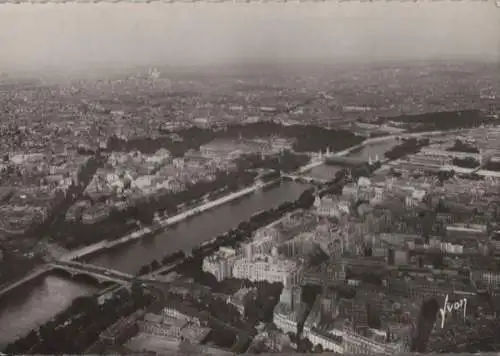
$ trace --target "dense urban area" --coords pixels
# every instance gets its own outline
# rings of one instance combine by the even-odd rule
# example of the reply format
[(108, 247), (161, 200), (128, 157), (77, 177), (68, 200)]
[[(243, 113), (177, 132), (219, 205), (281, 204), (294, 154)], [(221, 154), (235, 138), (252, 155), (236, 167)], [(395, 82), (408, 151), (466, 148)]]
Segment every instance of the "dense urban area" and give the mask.
[(0, 350), (8, 354), (96, 354), (127, 353), (228, 355), (238, 353), (324, 352), (391, 355), (402, 352), (430, 352), (439, 353), (499, 351), (500, 312), (500, 110), (498, 68), (487, 64), (413, 63), (402, 67), (365, 65), (268, 68), (147, 69), (98, 80), (37, 80), (0, 77), (0, 331)]

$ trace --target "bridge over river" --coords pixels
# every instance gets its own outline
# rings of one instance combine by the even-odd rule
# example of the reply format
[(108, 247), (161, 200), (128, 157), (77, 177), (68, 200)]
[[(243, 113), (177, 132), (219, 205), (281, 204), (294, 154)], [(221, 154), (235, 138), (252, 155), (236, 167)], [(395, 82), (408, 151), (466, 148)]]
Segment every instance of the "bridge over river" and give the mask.
[(122, 285), (127, 285), (134, 282), (149, 283), (158, 283), (165, 284), (165, 281), (156, 279), (158, 275), (173, 269), (177, 265), (176, 263), (165, 266), (154, 272), (140, 277), (136, 276), (109, 268), (79, 262), (58, 260), (60, 261), (52, 261), (46, 264), (21, 280), (2, 289), (0, 289), (0, 297), (19, 286), (29, 281), (52, 271), (63, 271), (69, 274), (69, 276), (73, 278), (79, 276), (87, 276), (92, 278), (99, 283), (110, 283)]
[(84, 275), (92, 277), (99, 282), (111, 282), (119, 284), (127, 284), (131, 282), (135, 277), (132, 275), (118, 271), (108, 268), (87, 264), (77, 262), (61, 261), (50, 262), (49, 265), (53, 270), (62, 270), (69, 273), (72, 277), (80, 275)]
[(309, 183), (324, 183), (328, 182), (328, 180), (310, 176), (304, 175), (284, 174), (283, 173), (282, 177), (291, 179), (294, 181), (301, 181)]
[(76, 262), (60, 261), (53, 261), (42, 266), (15, 283), (11, 284), (0, 289), (0, 297), (29, 281), (55, 270), (66, 271), (71, 277), (82, 276), (90, 276), (99, 283), (108, 282), (123, 284), (127, 284), (134, 280), (135, 277), (129, 274), (107, 268), (86, 264)]

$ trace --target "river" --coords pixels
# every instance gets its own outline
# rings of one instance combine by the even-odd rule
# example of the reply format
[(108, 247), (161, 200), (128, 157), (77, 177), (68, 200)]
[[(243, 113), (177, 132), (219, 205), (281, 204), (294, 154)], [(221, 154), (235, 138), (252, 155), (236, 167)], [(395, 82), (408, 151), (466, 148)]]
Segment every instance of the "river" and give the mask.
[(181, 222), (158, 235), (141, 241), (121, 246), (90, 259), (88, 262), (94, 264), (132, 274), (137, 273), (141, 266), (155, 259), (160, 260), (166, 255), (181, 249), (189, 250), (203, 242), (222, 234), (247, 219), (260, 210), (267, 210), (284, 202), (295, 200), (309, 185), (287, 181), (223, 205)]
[[(373, 159), (377, 153), (380, 159), (384, 159), (384, 153), (386, 152), (399, 143), (396, 139), (389, 139), (391, 140), (377, 142), (377, 143), (361, 147), (360, 149), (351, 153), (347, 155), (347, 157), (358, 158), (368, 161), (371, 154)], [(323, 164), (312, 169), (304, 174), (304, 175), (320, 179), (324, 179), (329, 180), (334, 178), (336, 173), (342, 169), (343, 167), (335, 165), (331, 165)]]
[(314, 178), (328, 180), (334, 179), (336, 173), (342, 169), (342, 167), (334, 165), (332, 165), (322, 164), (322, 165), (315, 167), (309, 171), (304, 173), (304, 176), (312, 177)]
[(5, 296), (1, 301), (2, 308), (0, 310), (0, 350), (7, 344), (24, 335), (36, 327), (48, 321), (54, 316), (68, 307), (75, 298), (92, 294), (98, 290), (95, 287), (90, 285), (62, 278), (52, 275), (46, 275), (31, 283), (27, 283)]
[(389, 140), (382, 141), (372, 144), (364, 146), (358, 150), (355, 151), (347, 155), (347, 157), (358, 158), (368, 161), (371, 154), (373, 159), (377, 153), (381, 160), (384, 159), (384, 153), (386, 152), (399, 143), (396, 139), (387, 139)]

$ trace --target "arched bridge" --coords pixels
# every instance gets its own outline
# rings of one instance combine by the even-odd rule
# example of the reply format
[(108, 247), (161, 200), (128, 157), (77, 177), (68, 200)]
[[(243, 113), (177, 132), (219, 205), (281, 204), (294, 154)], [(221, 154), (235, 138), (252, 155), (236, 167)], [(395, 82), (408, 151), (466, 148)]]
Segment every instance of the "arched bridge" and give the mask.
[(57, 270), (62, 270), (68, 273), (72, 276), (82, 275), (85, 276), (89, 276), (93, 278), (99, 282), (111, 282), (121, 284), (127, 284), (134, 280), (134, 276), (129, 274), (118, 271), (111, 269), (93, 265), (85, 264), (77, 262), (61, 261), (56, 261), (49, 264), (52, 269)]
[(368, 163), (368, 159), (359, 158), (355, 157), (335, 156), (327, 156), (329, 157), (325, 157), (325, 161), (331, 164), (335, 164), (351, 166), (361, 166)]
[(314, 177), (308, 176), (297, 175), (291, 174), (283, 174), (282, 177), (288, 178), (293, 180), (294, 181), (301, 181), (309, 183), (325, 183), (329, 180)]
[[(139, 277), (135, 277), (129, 274), (111, 269), (93, 265), (70, 261), (52, 261), (38, 268), (23, 278), (14, 283), (0, 287), (0, 297), (27, 282), (52, 271), (61, 271), (68, 274), (68, 276), (73, 277), (82, 276), (103, 284), (119, 284), (124, 286), (134, 282), (159, 282), (155, 280), (155, 274)], [(173, 268), (174, 267), (169, 265), (167, 269)]]

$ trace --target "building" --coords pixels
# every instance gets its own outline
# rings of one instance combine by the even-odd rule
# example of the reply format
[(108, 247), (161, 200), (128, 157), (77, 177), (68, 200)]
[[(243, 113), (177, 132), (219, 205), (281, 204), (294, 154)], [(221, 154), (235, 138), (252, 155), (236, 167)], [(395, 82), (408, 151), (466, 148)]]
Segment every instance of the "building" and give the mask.
[(358, 188), (357, 184), (353, 183), (348, 183), (344, 185), (342, 191), (342, 196), (350, 200), (357, 200), (358, 198)]
[(348, 201), (339, 201), (332, 197), (325, 196), (321, 198), (317, 196), (314, 202), (314, 206), (316, 209), (316, 214), (319, 216), (331, 217), (335, 217), (340, 218), (342, 215), (350, 213), (350, 207)]
[(301, 305), (302, 301), (302, 290), (300, 286), (287, 286), (285, 289), (284, 287), (280, 296), (280, 303), (284, 306), (290, 310), (298, 310), (298, 307)]
[(337, 304), (337, 314), (343, 318), (347, 318), (351, 316), (354, 307), (354, 303), (353, 299), (348, 299), (340, 298)]
[(388, 254), (388, 264), (396, 266), (407, 265), (410, 263), (410, 255), (409, 251), (402, 250), (396, 249), (389, 249)]
[(375, 186), (374, 188), (373, 186), (373, 194), (374, 192), (372, 199), (370, 200), (370, 204), (379, 204), (385, 200), (386, 198), (386, 192), (384, 188)]
[(387, 337), (384, 334), (380, 339), (379, 335), (372, 335), (376, 332), (371, 333), (370, 337), (363, 336), (354, 332), (348, 328), (344, 328), (342, 336), (342, 346), (345, 353), (354, 354), (375, 355), (392, 355), (398, 352), (403, 352), (405, 347), (402, 343), (390, 343), (386, 342)]
[(242, 246), (244, 257), (250, 260), (257, 256), (265, 256), (270, 254), (272, 250), (276, 245), (276, 242), (270, 237), (263, 239), (255, 240), (251, 242), (247, 243)]
[(472, 158), (480, 162), (484, 161), (483, 160), (483, 152), (475, 153), (464, 152), (456, 151), (451, 151), (443, 149), (436, 148), (430, 147), (423, 147), (420, 151), (421, 155), (426, 155), (424, 156), (440, 159), (444, 159), (444, 160), (448, 159), (459, 158), (459, 159)]
[(333, 225), (327, 224), (322, 224), (317, 226), (310, 236), (309, 241), (315, 244), (317, 244), (326, 255), (340, 257), (343, 253), (345, 249), (348, 244), (348, 235), (343, 233), (338, 229), (334, 229)]
[(200, 146), (200, 153), (205, 157), (210, 158), (208, 159), (227, 161), (233, 160), (246, 153), (251, 153), (251, 151), (247, 151), (236, 142), (228, 141), (216, 140), (204, 145)]
[(121, 345), (128, 339), (137, 333), (138, 329), (137, 330), (136, 319), (142, 315), (142, 311), (138, 311), (127, 317), (123, 317), (113, 324), (100, 334), (99, 339), (104, 343), (110, 345)]
[(309, 328), (305, 327), (304, 330), (303, 335), (308, 338), (310, 342), (314, 345), (321, 345), (323, 348), (323, 350), (330, 350), (338, 354), (344, 354), (344, 349), (342, 343), (342, 331), (334, 329), (329, 331), (324, 331), (320, 329), (316, 328)]
[(328, 264), (324, 264), (318, 267), (313, 269), (309, 269), (305, 270), (302, 274), (302, 283), (305, 284), (317, 285), (326, 286), (333, 286), (337, 284), (345, 283), (346, 277), (346, 264), (341, 262), (340, 263)]
[(138, 322), (139, 330), (140, 332), (156, 336), (165, 337), (173, 339), (179, 339), (181, 334), (181, 329), (186, 326), (188, 322), (183, 319), (174, 319), (166, 318), (160, 315), (149, 313), (145, 315), (144, 320)]
[(264, 227), (256, 231), (253, 237), (253, 241), (247, 243), (242, 246), (243, 253), (245, 258), (252, 260), (256, 256), (268, 255), (271, 253), (272, 249), (283, 237), (280, 231), (275, 227)]
[(285, 333), (291, 332), (292, 333), (297, 333), (297, 328), (299, 320), (299, 311), (295, 310), (290, 311), (285, 308), (282, 304), (278, 303), (274, 310), (273, 315), (273, 322), (277, 327), (277, 328), (281, 330)]
[(334, 319), (338, 314), (338, 303), (339, 297), (338, 293), (330, 290), (326, 290), (320, 297), (321, 311), (322, 315), (331, 319)]
[(317, 327), (320, 323), (322, 318), (322, 305), (321, 296), (318, 295), (315, 300), (308, 315), (307, 316), (304, 322), (304, 327), (311, 328)]
[(459, 239), (457, 238), (479, 239), (477, 240), (486, 239), (488, 235), (487, 226), (485, 225), (479, 225), (471, 224), (467, 225), (461, 224), (454, 224), (446, 226), (447, 236), (453, 237)]
[(87, 208), (83, 213), (81, 217), (82, 223), (87, 224), (94, 224), (101, 221), (105, 220), (110, 214), (113, 208), (109, 205), (103, 204), (97, 204)]
[(236, 251), (233, 249), (225, 247), (220, 247), (218, 251), (214, 254), (203, 259), (202, 266), (203, 271), (211, 274), (219, 281), (223, 280), (223, 279), (232, 277), (233, 273), (234, 264), (236, 260)]
[(253, 241), (255, 242), (264, 241), (268, 241), (270, 240), (276, 242), (280, 240), (281, 234), (281, 233), (278, 228), (272, 226), (268, 226), (268, 227), (261, 228), (256, 231), (253, 237)]
[(491, 289), (496, 289), (500, 287), (500, 273), (497, 273), (489, 271), (490, 272), (483, 272), (480, 276), (480, 280), (487, 286)]
[(147, 313), (142, 320), (137, 323), (140, 332), (176, 341), (187, 340), (192, 343), (197, 344), (203, 341), (211, 330), (205, 327), (202, 327), (199, 319), (195, 317), (189, 316), (173, 308), (164, 308), (161, 315), (157, 314)]
[(426, 191), (425, 190), (421, 190), (415, 189), (415, 190), (405, 197), (405, 205), (410, 208), (413, 208), (417, 206), (422, 202), (426, 195)]
[(196, 316), (192, 316), (198, 314), (197, 310), (183, 305), (179, 305), (176, 307), (170, 306), (162, 309), (162, 315), (168, 318), (177, 319), (182, 319), (186, 320), (191, 323), (200, 324), (200, 319)]
[(414, 243), (416, 239), (420, 238), (420, 235), (416, 234), (391, 233), (382, 233), (378, 236), (380, 241), (390, 245), (391, 246), (403, 247), (410, 243)]
[(235, 261), (233, 269), (233, 278), (247, 279), (251, 281), (266, 281), (270, 283), (280, 282), (284, 284), (284, 286), (297, 285), (301, 279), (302, 269), (298, 262), (292, 260), (282, 259), (275, 257), (266, 257), (252, 260), (244, 259), (239, 259)]
[(445, 253), (454, 254), (462, 254), (464, 251), (464, 246), (459, 244), (453, 244), (449, 242), (440, 242), (439, 245), (440, 250)]
[(256, 288), (242, 288), (235, 293), (227, 298), (226, 302), (234, 306), (243, 317), (245, 315), (245, 311), (249, 301), (254, 300), (257, 296), (257, 292)]

